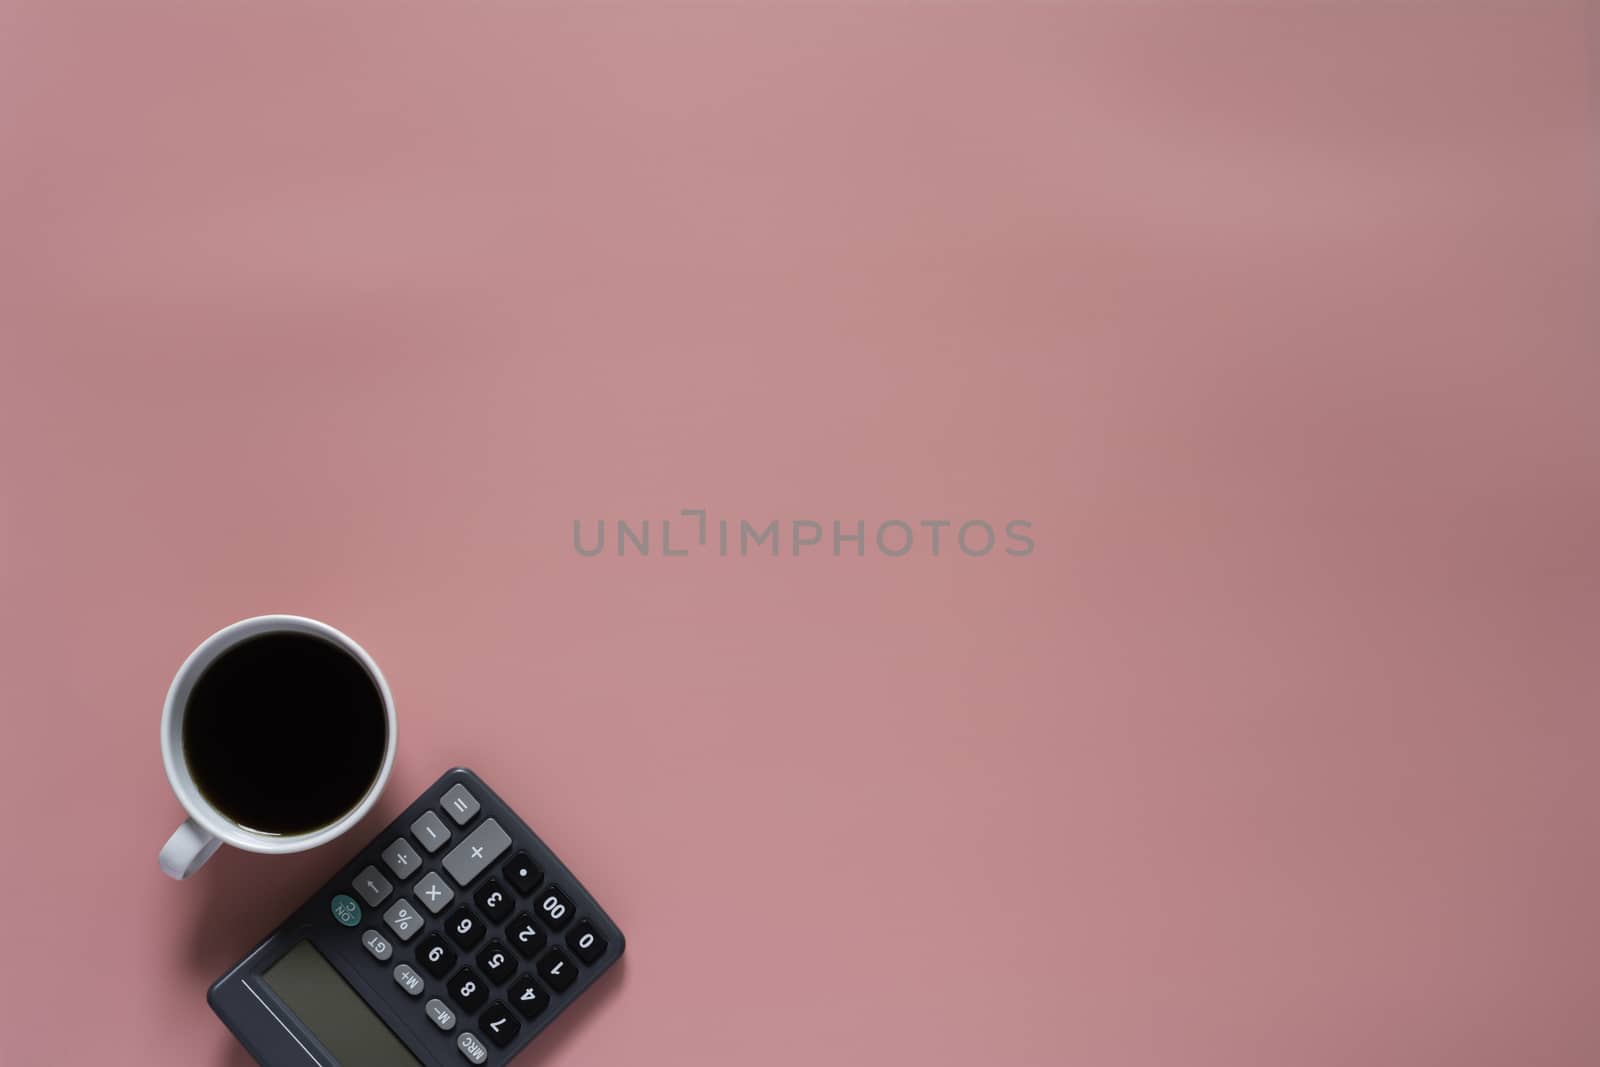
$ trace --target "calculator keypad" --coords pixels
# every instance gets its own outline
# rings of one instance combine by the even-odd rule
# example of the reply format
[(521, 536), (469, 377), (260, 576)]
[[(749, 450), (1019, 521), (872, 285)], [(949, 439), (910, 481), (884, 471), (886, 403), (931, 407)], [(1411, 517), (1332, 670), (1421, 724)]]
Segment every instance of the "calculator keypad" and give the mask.
[[(454, 1034), (452, 1041), (466, 1061), (480, 1065), (495, 1057), (492, 1049), (508, 1049), (523, 1030), (577, 983), (585, 968), (602, 965), (610, 949), (604, 917), (580, 913), (572, 897), (561, 888), (559, 860), (554, 882), (546, 883), (544, 870), (530, 847), (521, 847), (466, 786), (458, 783), (429, 800), (429, 809), (391, 833), (399, 833), (348, 884), (370, 908), (388, 902), (378, 929), (367, 929), (360, 935), (366, 953), (389, 969), (403, 999), (413, 999), (433, 1025), (426, 1029)], [(392, 881), (408, 884), (408, 896), (395, 897)], [(415, 955), (394, 960), (397, 943)]]

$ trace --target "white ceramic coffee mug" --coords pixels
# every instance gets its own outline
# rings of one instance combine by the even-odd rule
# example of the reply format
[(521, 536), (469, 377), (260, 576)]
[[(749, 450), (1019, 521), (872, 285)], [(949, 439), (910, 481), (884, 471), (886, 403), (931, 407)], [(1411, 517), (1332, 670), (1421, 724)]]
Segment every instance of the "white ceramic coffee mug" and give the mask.
[[(266, 615), (243, 620), (217, 631), (198, 646), (181, 666), (167, 694), (161, 722), (161, 746), (166, 773), (174, 792), (189, 816), (162, 848), (158, 859), (163, 872), (178, 880), (191, 876), (224, 844), (259, 853), (283, 854), (306, 850), (331, 841), (355, 825), (376, 803), (390, 774), (396, 751), (396, 718), (392, 695), (378, 666), (363, 648), (343, 633), (322, 622), (294, 615)], [(365, 669), (381, 699), (387, 726), (385, 751), (377, 775), (358, 802), (334, 822), (309, 833), (285, 836), (262, 833), (237, 824), (211, 804), (196, 785), (186, 761), (183, 740), (183, 722), (195, 683), (224, 652), (247, 640), (272, 633), (299, 633), (321, 638), (346, 652)]]

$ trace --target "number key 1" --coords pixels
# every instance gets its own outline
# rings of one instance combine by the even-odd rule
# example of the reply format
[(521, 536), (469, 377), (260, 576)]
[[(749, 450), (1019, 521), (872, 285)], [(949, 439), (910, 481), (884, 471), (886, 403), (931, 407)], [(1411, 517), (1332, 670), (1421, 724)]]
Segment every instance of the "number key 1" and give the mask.
[(538, 961), (538, 972), (557, 993), (562, 992), (571, 986), (578, 976), (578, 966), (574, 961), (558, 948), (553, 948)]

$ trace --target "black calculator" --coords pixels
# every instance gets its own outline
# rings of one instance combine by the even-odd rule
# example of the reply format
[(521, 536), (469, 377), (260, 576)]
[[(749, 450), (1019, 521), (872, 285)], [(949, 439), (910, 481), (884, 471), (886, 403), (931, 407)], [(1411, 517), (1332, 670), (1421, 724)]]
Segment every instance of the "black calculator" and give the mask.
[(506, 1063), (620, 958), (626, 945), (622, 933), (579, 881), (516, 814), (471, 771), (457, 767), (444, 775), (263, 942), (210, 987), (207, 1002), (263, 1067), (446, 1067)]

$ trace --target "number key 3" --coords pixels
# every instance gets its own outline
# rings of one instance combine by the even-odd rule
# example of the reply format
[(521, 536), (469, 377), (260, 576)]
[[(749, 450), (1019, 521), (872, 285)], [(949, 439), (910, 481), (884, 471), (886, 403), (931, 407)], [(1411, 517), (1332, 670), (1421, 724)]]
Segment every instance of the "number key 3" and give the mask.
[(511, 913), (513, 906), (511, 895), (507, 891), (498, 881), (491, 879), (474, 894), (474, 900), (491, 922), (496, 923), (502, 922)]

